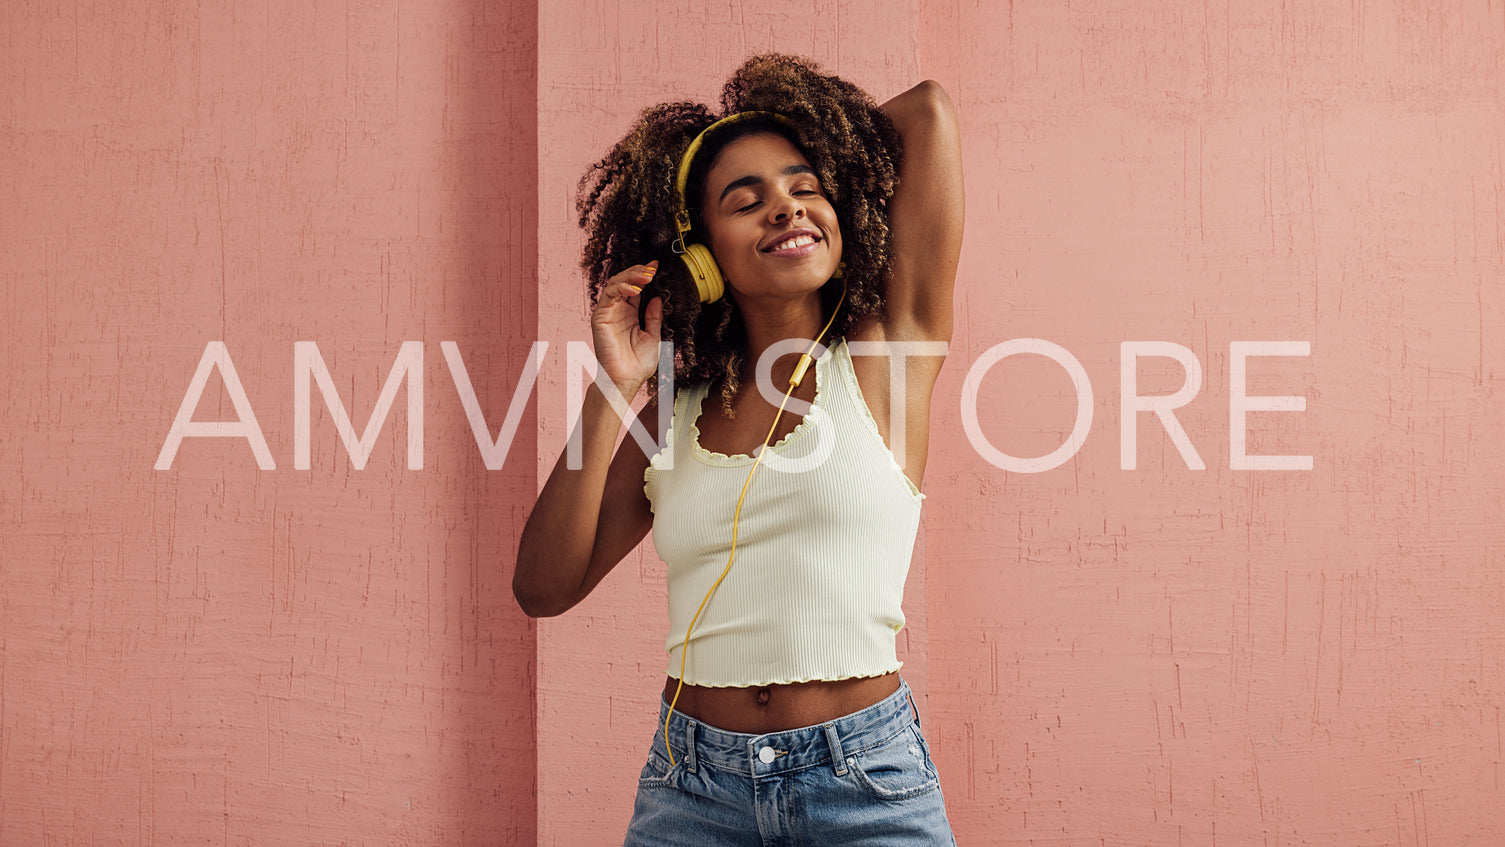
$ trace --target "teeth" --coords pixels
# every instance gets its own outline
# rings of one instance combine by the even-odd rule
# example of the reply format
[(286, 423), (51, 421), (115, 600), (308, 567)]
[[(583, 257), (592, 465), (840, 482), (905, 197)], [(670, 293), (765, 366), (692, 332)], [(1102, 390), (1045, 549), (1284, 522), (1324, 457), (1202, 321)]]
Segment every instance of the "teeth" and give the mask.
[(814, 243), (814, 239), (808, 235), (800, 235), (776, 245), (774, 249), (778, 250), (796, 248), (808, 245)]

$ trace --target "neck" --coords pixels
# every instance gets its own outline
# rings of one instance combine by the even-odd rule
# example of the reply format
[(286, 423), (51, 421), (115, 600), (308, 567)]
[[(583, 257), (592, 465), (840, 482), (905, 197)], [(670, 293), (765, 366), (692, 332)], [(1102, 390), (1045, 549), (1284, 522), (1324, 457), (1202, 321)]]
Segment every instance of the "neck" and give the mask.
[[(822, 313), (820, 291), (816, 291), (807, 296), (794, 301), (757, 302), (741, 309), (746, 335), (744, 369), (750, 378), (763, 355), (773, 346), (791, 339), (802, 339), (798, 349), (783, 348), (778, 361), (774, 363), (773, 375), (787, 378), (799, 354), (804, 352), (826, 324), (827, 316)], [(830, 339), (822, 337), (821, 343), (826, 345)]]

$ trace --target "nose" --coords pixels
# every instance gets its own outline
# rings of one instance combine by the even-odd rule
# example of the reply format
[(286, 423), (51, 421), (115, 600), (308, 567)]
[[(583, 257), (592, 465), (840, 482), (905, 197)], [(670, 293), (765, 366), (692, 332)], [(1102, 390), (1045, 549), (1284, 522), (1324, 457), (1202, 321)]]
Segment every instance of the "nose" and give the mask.
[(789, 194), (785, 194), (770, 205), (769, 211), (771, 220), (776, 223), (783, 223), (789, 220), (803, 218), (806, 213), (805, 207), (798, 197)]

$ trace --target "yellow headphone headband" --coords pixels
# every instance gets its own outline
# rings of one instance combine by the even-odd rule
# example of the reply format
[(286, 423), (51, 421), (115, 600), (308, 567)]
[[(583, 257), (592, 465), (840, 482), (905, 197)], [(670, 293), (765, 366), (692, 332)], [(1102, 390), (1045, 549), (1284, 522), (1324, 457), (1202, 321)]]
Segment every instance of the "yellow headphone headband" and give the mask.
[(701, 302), (712, 302), (721, 298), (725, 289), (724, 278), (709, 249), (702, 244), (686, 244), (684, 237), (692, 228), (686, 195), (690, 168), (708, 133), (723, 126), (753, 118), (767, 118), (792, 128), (795, 124), (786, 117), (777, 113), (765, 111), (747, 111), (733, 114), (716, 121), (698, 134), (686, 149), (677, 171), (675, 185), (679, 204), (675, 214), (675, 221), (678, 234), (672, 245), (673, 252), (680, 254), (696, 285)]
[(681, 236), (691, 230), (686, 193), (690, 167), (709, 133), (721, 127), (753, 118), (767, 118), (794, 129), (794, 123), (781, 114), (767, 111), (747, 111), (733, 114), (716, 121), (700, 132), (691, 142), (682, 157), (676, 176), (676, 190), (679, 202), (679, 208), (676, 214), (676, 225)]

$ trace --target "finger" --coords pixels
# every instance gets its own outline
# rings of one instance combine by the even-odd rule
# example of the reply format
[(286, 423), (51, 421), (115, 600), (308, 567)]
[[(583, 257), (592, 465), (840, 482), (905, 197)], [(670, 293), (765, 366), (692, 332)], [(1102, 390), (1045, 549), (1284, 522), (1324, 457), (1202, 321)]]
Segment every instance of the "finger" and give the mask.
[(635, 297), (642, 292), (642, 287), (643, 286), (625, 281), (617, 283), (611, 287), (610, 291), (611, 295), (617, 298), (627, 300)]
[(655, 296), (648, 304), (644, 316), (644, 328), (646, 333), (653, 338), (662, 338), (663, 300)]
[(621, 284), (629, 286), (633, 295), (641, 293), (643, 287), (653, 280), (657, 272), (658, 264), (656, 260), (645, 266), (639, 266), (633, 274)]
[(659, 264), (656, 259), (645, 265), (634, 265), (620, 272), (612, 277), (607, 284), (615, 284), (619, 282), (627, 282), (640, 285), (653, 278), (657, 272)]

